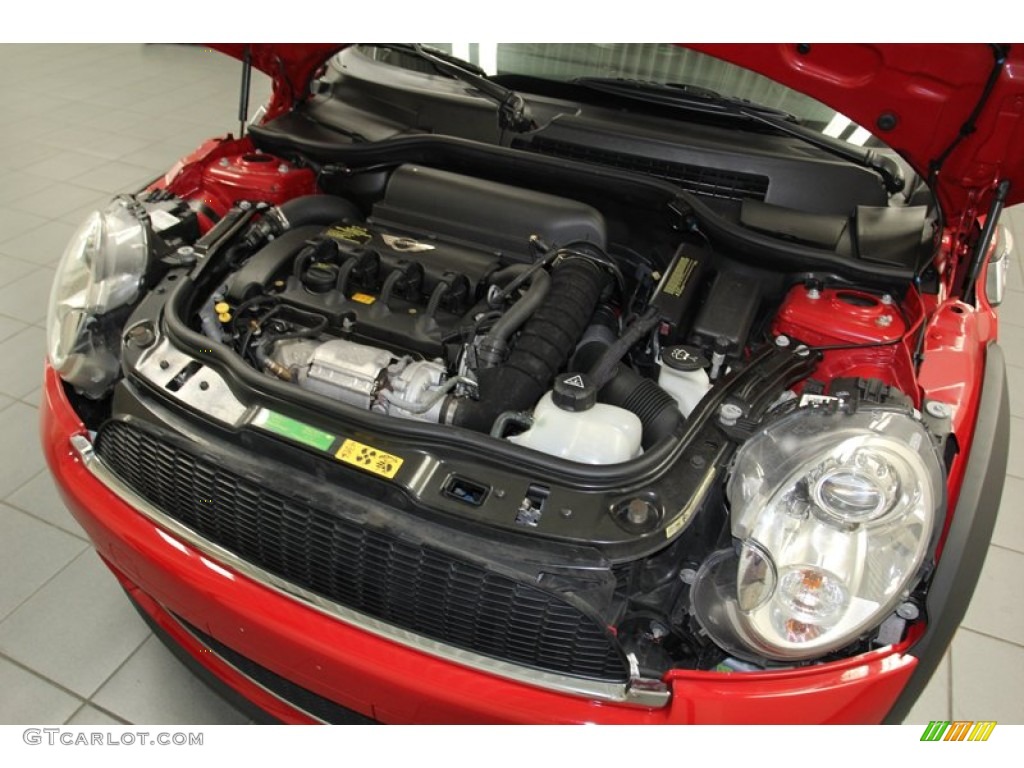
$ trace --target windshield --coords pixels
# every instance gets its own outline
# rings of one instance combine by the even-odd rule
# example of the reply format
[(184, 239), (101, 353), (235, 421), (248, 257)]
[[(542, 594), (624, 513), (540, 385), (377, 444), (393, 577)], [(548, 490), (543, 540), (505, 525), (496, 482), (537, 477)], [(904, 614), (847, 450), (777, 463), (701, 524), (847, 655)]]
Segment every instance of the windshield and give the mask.
[[(617, 78), (665, 84), (681, 84), (710, 90), (725, 97), (742, 99), (793, 115), (806, 127), (857, 146), (883, 146), (865, 129), (824, 104), (751, 71), (699, 52), (668, 44), (602, 43), (491, 43), (429, 43), (429, 47), (452, 55), (469, 62), (499, 81), (509, 76), (523, 76), (545, 80), (570, 81), (580, 78)], [(396, 65), (427, 70), (426, 65), (368, 46), (363, 49), (372, 56)]]

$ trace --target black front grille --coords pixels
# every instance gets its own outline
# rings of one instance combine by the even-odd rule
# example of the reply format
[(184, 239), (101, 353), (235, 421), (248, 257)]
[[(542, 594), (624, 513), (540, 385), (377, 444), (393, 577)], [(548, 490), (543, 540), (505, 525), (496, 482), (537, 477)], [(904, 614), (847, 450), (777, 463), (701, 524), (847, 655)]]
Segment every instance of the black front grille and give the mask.
[(619, 168), (660, 178), (671, 182), (686, 190), (699, 195), (736, 200), (750, 199), (764, 202), (768, 190), (769, 178), (762, 175), (683, 163), (602, 149), (544, 137), (536, 137), (528, 141), (519, 139), (513, 146), (542, 154)]
[(122, 421), (107, 422), (97, 438), (97, 453), (116, 476), (164, 513), (217, 544), (265, 570), (342, 605), (444, 643), (541, 670), (608, 681), (625, 681), (626, 672), (621, 654), (604, 626), (556, 594), (486, 569), (434, 547), (401, 540), (388, 533), (352, 523), (331, 512), (313, 507), (268, 487), (144, 428)]

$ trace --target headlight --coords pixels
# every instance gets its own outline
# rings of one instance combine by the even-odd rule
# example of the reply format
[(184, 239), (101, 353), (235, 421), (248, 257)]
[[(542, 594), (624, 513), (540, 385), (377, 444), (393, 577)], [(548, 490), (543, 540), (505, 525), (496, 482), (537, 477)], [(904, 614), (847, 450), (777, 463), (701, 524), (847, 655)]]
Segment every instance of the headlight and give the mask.
[(883, 621), (913, 586), (931, 542), (936, 512), (943, 498), (942, 472), (935, 450), (922, 425), (906, 413), (880, 409), (862, 409), (854, 413), (803, 408), (780, 419), (747, 441), (738, 452), (727, 489), (732, 513), (731, 529), (738, 548), (716, 552), (703, 563), (694, 585), (693, 602), (698, 621), (721, 647), (744, 659), (791, 661), (810, 659), (844, 647)]
[(135, 301), (139, 295), (148, 259), (148, 245), (145, 229), (121, 199), (115, 201), (103, 212), (92, 213), (73, 235), (58, 266), (50, 297), (47, 325), (48, 352), (51, 363), (61, 377), (85, 395), (96, 398), (104, 394), (118, 374), (119, 328), (112, 327), (110, 313)]

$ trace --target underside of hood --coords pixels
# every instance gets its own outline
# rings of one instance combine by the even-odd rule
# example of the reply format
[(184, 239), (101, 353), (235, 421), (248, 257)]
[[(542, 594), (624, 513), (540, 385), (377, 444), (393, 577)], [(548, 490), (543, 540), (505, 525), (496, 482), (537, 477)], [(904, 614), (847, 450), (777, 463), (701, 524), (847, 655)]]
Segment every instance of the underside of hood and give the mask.
[(876, 134), (883, 141), (899, 153), (923, 176), (934, 179), (934, 187), (948, 216), (972, 208), (983, 210), (996, 184), (1006, 178), (1012, 183), (1007, 203), (1024, 202), (1024, 46), (973, 44), (755, 44), (741, 45), (707, 44), (692, 47), (762, 74), (825, 103)]
[[(1024, 46), (973, 44), (702, 44), (689, 46), (755, 71), (825, 103), (871, 131), (905, 158), (920, 175), (931, 179), (947, 217), (984, 211), (998, 181), (1010, 180), (1008, 205), (1024, 200)], [(273, 78), (274, 90), (268, 109), (269, 118), (286, 111), (309, 95), (308, 83), (330, 56), (346, 44), (214, 44), (210, 46), (240, 59), (248, 53), (253, 66)]]
[(269, 76), (274, 84), (271, 100), (267, 107), (267, 117), (272, 118), (290, 109), (309, 96), (308, 84), (333, 53), (345, 48), (348, 44), (336, 43), (213, 43), (208, 46), (242, 61), (247, 55), (253, 67)]

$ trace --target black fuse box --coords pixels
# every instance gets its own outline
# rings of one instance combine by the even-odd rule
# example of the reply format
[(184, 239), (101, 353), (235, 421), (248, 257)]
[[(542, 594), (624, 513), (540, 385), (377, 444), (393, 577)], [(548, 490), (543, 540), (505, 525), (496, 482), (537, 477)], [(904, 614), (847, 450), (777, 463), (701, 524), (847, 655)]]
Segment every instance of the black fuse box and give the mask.
[(708, 296), (691, 328), (690, 342), (706, 350), (714, 349), (717, 339), (724, 339), (728, 344), (722, 351), (729, 355), (736, 356), (740, 355), (746, 344), (750, 330), (760, 305), (760, 289), (757, 280), (735, 273), (721, 272), (716, 275)]
[(687, 322), (694, 312), (702, 277), (710, 257), (708, 251), (698, 246), (683, 244), (677, 251), (654, 292), (650, 305), (659, 311), (661, 323), (661, 333), (666, 344), (674, 344), (681, 341), (687, 327)]

